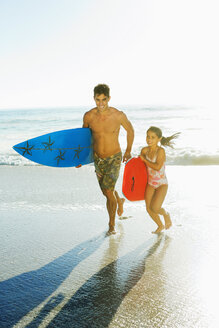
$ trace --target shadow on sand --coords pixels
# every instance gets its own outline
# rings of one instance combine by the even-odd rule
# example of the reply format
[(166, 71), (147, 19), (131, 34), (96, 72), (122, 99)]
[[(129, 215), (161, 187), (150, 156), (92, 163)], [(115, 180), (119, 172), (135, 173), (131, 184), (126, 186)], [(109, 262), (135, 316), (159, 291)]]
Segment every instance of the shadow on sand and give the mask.
[[(138, 247), (133, 251), (107, 265), (85, 282), (84, 284), (64, 306), (57, 315), (50, 323), (47, 327), (56, 328), (61, 327), (70, 328), (101, 328), (108, 327), (124, 298), (128, 293), (137, 283), (141, 278), (145, 272), (147, 259), (155, 252), (163, 240), (163, 251), (167, 242), (166, 236), (155, 236), (145, 243)], [(31, 325), (30, 327), (37, 327), (37, 325)]]
[[(80, 244), (68, 252), (51, 262), (39, 269), (16, 276), (0, 283), (0, 328), (8, 328), (12, 327), (28, 313), (40, 304), (56, 290), (78, 264), (97, 250), (105, 239), (105, 235), (104, 233), (99, 236), (84, 242)], [(47, 309), (47, 313), (56, 305), (61, 302), (63, 295), (59, 295), (54, 299), (52, 298), (46, 305)]]

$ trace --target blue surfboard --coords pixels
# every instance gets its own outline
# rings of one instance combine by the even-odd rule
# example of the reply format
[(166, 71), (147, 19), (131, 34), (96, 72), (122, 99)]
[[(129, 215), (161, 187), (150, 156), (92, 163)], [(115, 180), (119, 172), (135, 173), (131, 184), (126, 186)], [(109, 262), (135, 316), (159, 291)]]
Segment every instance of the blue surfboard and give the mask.
[(80, 164), (84, 165), (93, 162), (92, 134), (90, 128), (78, 128), (74, 129), (71, 129), (53, 132), (34, 138), (25, 141), (13, 146), (13, 149), (21, 155), (30, 160), (39, 164), (54, 167), (72, 167), (76, 166)]

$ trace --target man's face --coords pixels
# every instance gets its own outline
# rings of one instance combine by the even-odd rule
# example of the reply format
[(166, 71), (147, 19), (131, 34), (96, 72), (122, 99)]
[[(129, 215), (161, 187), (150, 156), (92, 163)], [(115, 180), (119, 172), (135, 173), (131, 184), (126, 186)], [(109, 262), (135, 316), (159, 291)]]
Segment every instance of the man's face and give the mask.
[(96, 103), (96, 105), (98, 109), (98, 110), (103, 111), (108, 108), (108, 102), (110, 101), (110, 97), (108, 97), (103, 94), (97, 95), (99, 94), (95, 95), (94, 99)]

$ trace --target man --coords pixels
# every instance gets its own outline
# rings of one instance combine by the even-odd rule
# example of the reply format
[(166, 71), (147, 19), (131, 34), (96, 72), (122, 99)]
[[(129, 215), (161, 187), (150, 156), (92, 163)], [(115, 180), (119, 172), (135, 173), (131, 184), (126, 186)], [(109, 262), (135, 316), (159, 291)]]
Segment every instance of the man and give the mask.
[(123, 208), (124, 198), (120, 198), (118, 194), (115, 190), (115, 185), (118, 178), (122, 159), (122, 155), (119, 140), (120, 125), (127, 131), (127, 147), (123, 157), (123, 162), (131, 158), (131, 150), (134, 138), (134, 130), (131, 123), (123, 112), (109, 106), (108, 104), (110, 100), (110, 90), (108, 86), (104, 84), (99, 84), (94, 89), (94, 99), (96, 103), (96, 107), (85, 113), (83, 120), (83, 127), (91, 129), (93, 138), (94, 160), (95, 169), (98, 181), (103, 194), (106, 198), (106, 205), (109, 216), (109, 229), (108, 234), (115, 234), (115, 223), (116, 209), (119, 216), (121, 216), (123, 212)]

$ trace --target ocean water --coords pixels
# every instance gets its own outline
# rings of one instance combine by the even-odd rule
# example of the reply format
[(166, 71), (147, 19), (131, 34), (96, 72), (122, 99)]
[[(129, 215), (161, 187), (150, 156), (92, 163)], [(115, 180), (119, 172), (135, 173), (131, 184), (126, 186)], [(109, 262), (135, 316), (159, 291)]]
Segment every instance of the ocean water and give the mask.
[[(135, 132), (135, 138), (132, 153), (133, 156), (138, 156), (142, 147), (146, 146), (146, 130), (152, 125), (160, 127), (164, 136), (168, 136), (181, 131), (179, 138), (175, 141), (175, 145), (174, 149), (166, 147), (167, 161), (167, 165), (219, 165), (219, 147), (217, 135), (218, 122), (216, 112), (199, 108), (185, 108), (179, 107), (175, 108), (138, 106), (121, 106), (117, 108), (124, 111), (134, 126)], [(69, 108), (20, 109), (12, 110), (0, 110), (0, 165), (37, 165), (27, 160), (15, 152), (12, 148), (13, 145), (31, 138), (44, 134), (60, 130), (81, 127), (84, 114), (90, 107), (73, 107)], [(120, 141), (123, 152), (126, 146), (126, 134), (123, 128), (121, 128), (120, 137)]]

